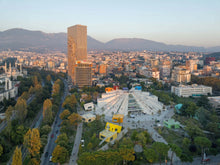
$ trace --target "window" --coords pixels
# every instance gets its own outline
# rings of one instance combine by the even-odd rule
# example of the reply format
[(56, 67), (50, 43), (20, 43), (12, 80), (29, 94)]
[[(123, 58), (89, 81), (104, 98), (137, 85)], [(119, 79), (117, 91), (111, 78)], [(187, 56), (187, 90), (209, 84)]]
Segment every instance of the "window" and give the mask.
[(110, 140), (111, 142), (113, 139), (113, 137), (111, 137)]
[(117, 128), (115, 130), (117, 133)]
[(104, 139), (105, 137), (101, 135), (101, 139)]

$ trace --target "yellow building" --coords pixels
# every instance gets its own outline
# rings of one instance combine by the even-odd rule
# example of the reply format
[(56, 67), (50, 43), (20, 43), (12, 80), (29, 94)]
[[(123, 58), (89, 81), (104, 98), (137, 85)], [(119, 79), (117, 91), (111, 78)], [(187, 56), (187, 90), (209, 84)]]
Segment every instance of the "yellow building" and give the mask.
[(99, 134), (99, 139), (103, 140), (107, 142), (109, 142), (117, 138), (117, 133), (120, 133), (122, 128), (122, 126), (121, 126), (107, 122), (106, 125), (105, 130), (101, 131)]
[(111, 131), (111, 132), (115, 132), (120, 133), (122, 128), (123, 127), (112, 123), (107, 122), (106, 125), (105, 129)]
[(117, 132), (112, 132), (108, 130), (104, 130), (100, 132), (99, 135), (99, 139), (104, 140), (104, 138), (106, 142), (109, 142), (117, 138)]
[(114, 116), (113, 114), (112, 121), (112, 122), (117, 123), (123, 123), (123, 121), (124, 115), (120, 114), (115, 114)]

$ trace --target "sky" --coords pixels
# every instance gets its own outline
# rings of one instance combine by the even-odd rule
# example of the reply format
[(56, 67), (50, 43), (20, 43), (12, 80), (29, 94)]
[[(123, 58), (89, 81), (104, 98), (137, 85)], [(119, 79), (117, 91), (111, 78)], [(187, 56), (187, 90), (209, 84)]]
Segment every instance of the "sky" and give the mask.
[(88, 35), (102, 42), (106, 42), (116, 38), (142, 38), (165, 43), (168, 44), (175, 44), (210, 47), (215, 46), (220, 46), (220, 0), (0, 0), (0, 31), (4, 31), (13, 28), (22, 28), (30, 30), (38, 30), (49, 33), (67, 32), (67, 27), (77, 24), (86, 25)]

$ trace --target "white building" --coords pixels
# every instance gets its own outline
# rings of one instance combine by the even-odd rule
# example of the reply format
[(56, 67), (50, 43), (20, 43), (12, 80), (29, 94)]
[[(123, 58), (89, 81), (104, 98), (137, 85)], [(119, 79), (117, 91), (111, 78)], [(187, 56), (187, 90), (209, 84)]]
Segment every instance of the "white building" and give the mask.
[(90, 111), (94, 109), (94, 105), (93, 102), (88, 103), (84, 104), (84, 108), (86, 111)]
[(0, 102), (3, 101), (3, 100), (5, 97), (7, 101), (9, 98), (14, 98), (16, 97), (18, 93), (18, 89), (19, 83), (18, 81), (13, 81), (13, 82), (7, 77), (5, 77), (4, 81), (5, 85), (3, 86), (5, 86), (3, 91), (0, 91)]
[(173, 93), (180, 97), (198, 96), (212, 94), (212, 87), (210, 87), (202, 85), (192, 84), (194, 85), (186, 85), (188, 86), (183, 85), (177, 86), (179, 87), (173, 86), (171, 88), (171, 93)]

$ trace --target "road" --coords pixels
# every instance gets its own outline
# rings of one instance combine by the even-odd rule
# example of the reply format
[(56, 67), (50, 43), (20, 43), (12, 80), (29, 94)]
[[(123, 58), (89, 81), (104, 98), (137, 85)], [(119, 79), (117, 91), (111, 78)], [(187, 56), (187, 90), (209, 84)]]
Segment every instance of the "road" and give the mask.
[[(68, 94), (68, 86), (66, 80), (63, 80), (64, 84), (64, 95), (62, 96), (59, 108), (59, 110), (57, 114), (53, 123), (52, 127), (51, 127), (52, 129), (49, 135), (48, 136), (48, 140), (47, 144), (44, 149), (44, 154), (42, 154), (41, 161), (41, 165), (51, 165), (56, 163), (54, 163), (49, 161), (50, 157), (51, 156), (54, 149), (56, 145), (55, 141), (57, 137), (60, 133), (60, 127), (62, 120), (59, 118), (60, 112), (61, 114), (64, 109), (63, 107), (62, 109), (62, 104), (65, 98)], [(46, 152), (48, 152), (48, 157), (46, 154), (45, 156)]]

